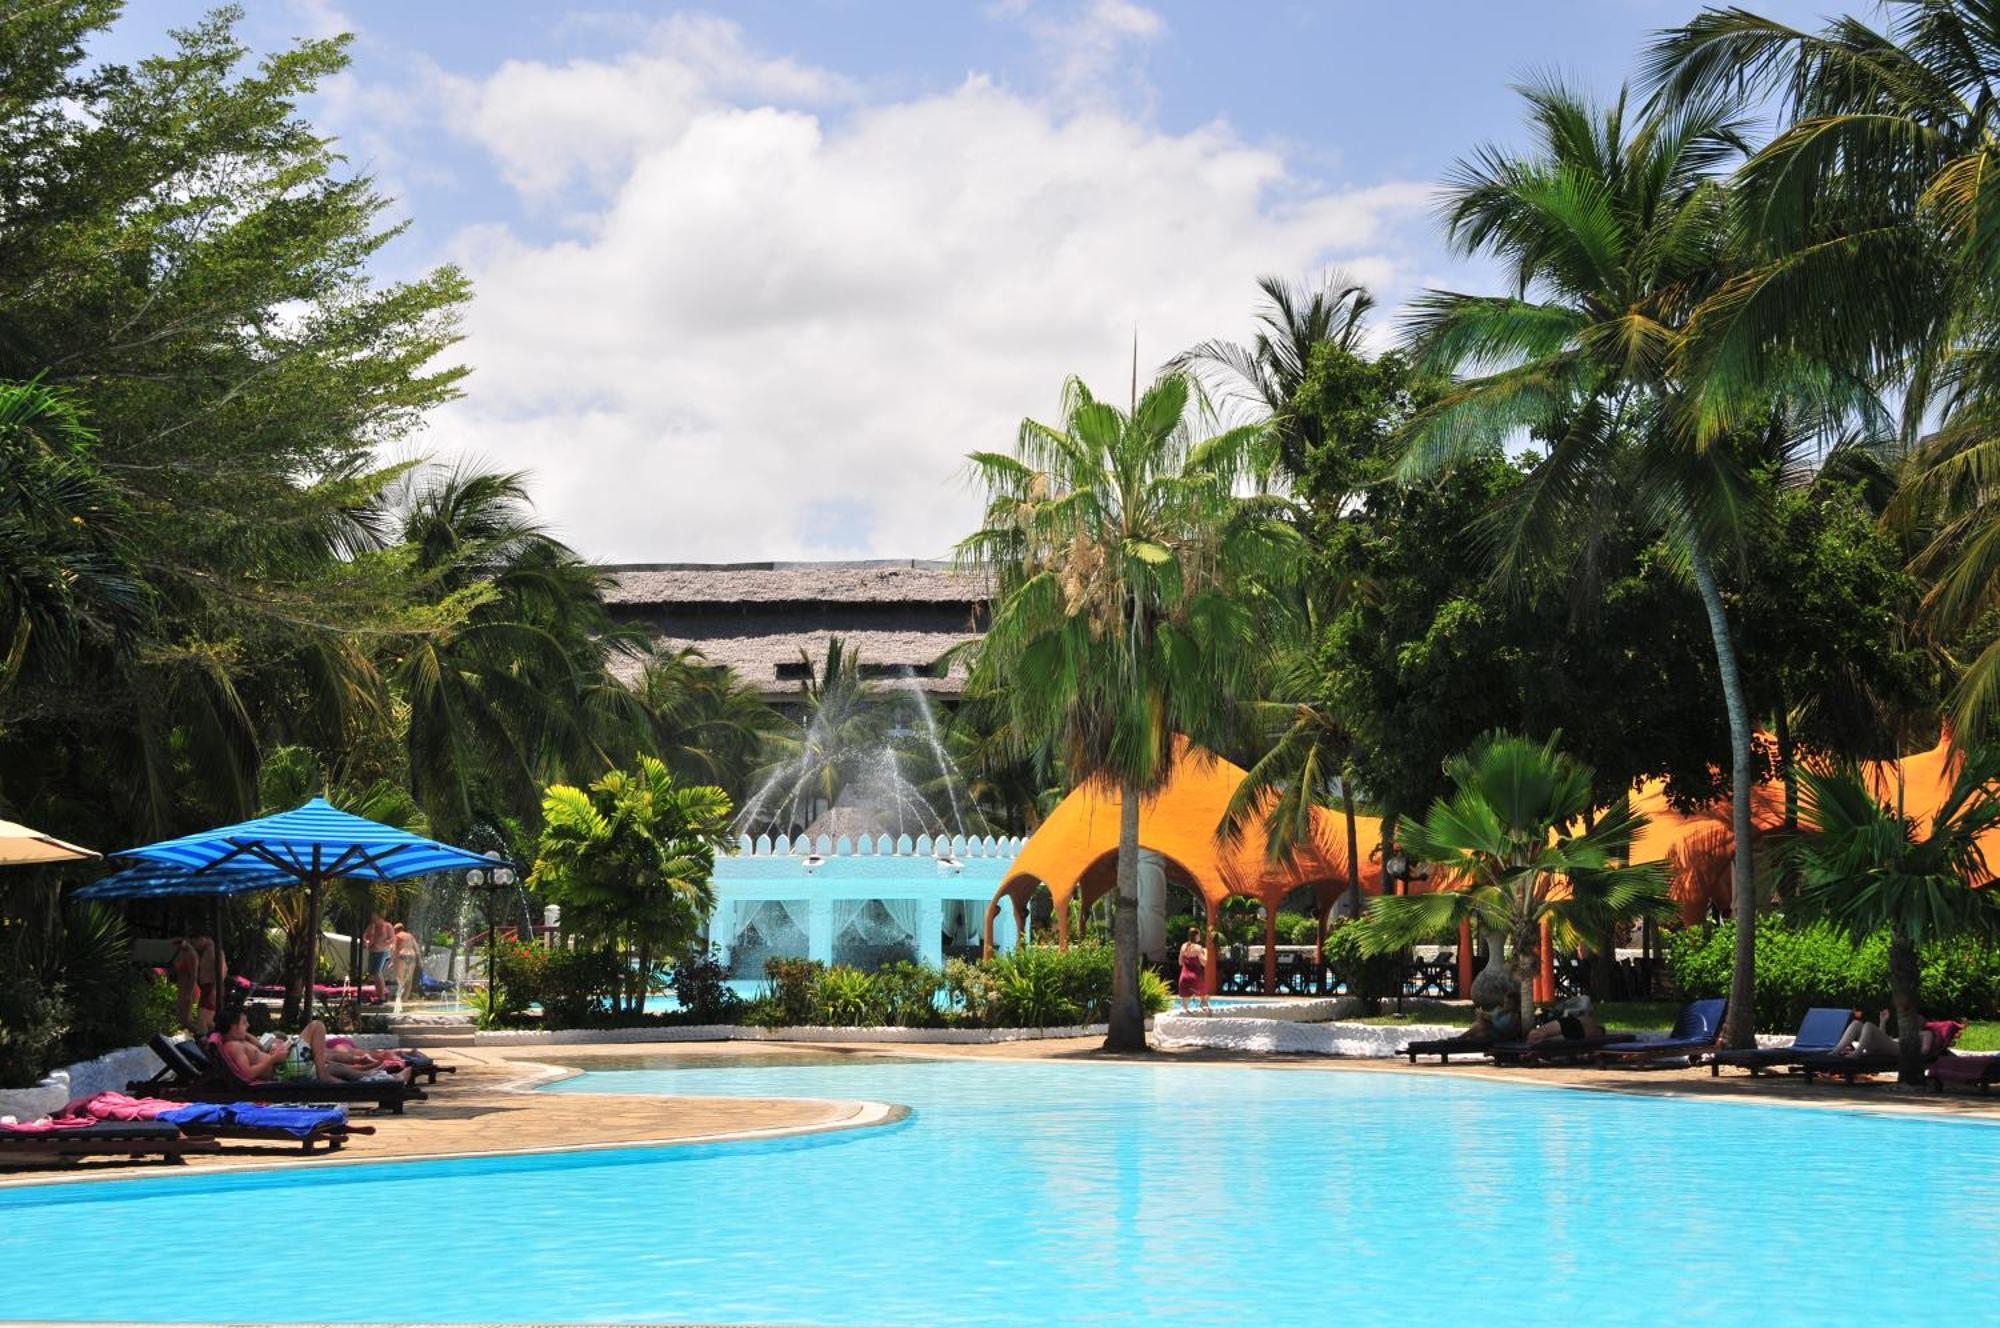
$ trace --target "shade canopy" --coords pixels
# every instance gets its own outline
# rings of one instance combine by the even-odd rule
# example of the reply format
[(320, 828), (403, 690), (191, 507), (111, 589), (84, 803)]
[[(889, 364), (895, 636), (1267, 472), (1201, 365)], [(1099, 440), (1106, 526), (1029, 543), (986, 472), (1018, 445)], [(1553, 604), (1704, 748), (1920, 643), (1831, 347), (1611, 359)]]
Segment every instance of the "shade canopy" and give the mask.
[(55, 862), (95, 859), (101, 855), (96, 852), (67, 842), (11, 821), (0, 820), (0, 865), (30, 865)]
[(148, 863), (136, 866), (92, 882), (70, 893), (70, 898), (80, 900), (116, 900), (210, 896), (231, 896), (272, 889), (295, 887), (300, 882), (290, 874), (263, 867), (200, 872)]
[(196, 873), (264, 868), (287, 875), (294, 881), (315, 883), (338, 878), (389, 881), (435, 872), (492, 866), (485, 857), (336, 809), (322, 798), (314, 798), (297, 809), (121, 852), (117, 855)]

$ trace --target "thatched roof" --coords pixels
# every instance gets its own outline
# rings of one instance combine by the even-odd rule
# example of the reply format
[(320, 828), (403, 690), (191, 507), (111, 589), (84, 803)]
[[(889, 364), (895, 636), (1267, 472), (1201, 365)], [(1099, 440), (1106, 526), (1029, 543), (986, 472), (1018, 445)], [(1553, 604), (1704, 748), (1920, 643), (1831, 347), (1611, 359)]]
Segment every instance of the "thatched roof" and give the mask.
[[(829, 639), (839, 637), (870, 673), (908, 669), (924, 691), (956, 696), (963, 688), (964, 666), (956, 663), (944, 676), (930, 676), (947, 651), (980, 635), (979, 621), (986, 599), (984, 578), (953, 571), (946, 563), (912, 561), (613, 566), (616, 588), (605, 597), (618, 618), (646, 624), (661, 648), (696, 647), (709, 662), (727, 666), (770, 698), (781, 699), (798, 691), (797, 667), (802, 651), (814, 660), (824, 657)], [(628, 677), (637, 673), (638, 663), (627, 661), (617, 670)]]
[(984, 577), (955, 571), (947, 563), (912, 560), (878, 560), (838, 562), (779, 562), (732, 564), (643, 564), (612, 567), (616, 586), (605, 596), (608, 604), (624, 607), (685, 604), (914, 603), (977, 603), (987, 599)]

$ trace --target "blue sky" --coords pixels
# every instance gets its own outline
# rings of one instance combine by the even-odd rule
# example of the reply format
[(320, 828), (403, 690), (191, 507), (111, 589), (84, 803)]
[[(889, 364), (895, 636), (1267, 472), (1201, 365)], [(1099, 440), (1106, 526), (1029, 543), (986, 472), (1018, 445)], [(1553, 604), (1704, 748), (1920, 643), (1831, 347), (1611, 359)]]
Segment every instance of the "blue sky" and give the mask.
[[(1694, 12), (1686, 0), (1564, 0), (1199, 4), (1103, 0), (749, 0), (745, 3), (570, 6), (514, 0), (271, 0), (254, 5), (242, 31), (259, 48), (337, 31), (355, 32), (354, 65), (307, 108), (357, 164), (377, 174), (413, 226), (382, 258), (391, 278), (449, 260), (467, 267), (479, 291), (458, 355), (474, 368), (466, 400), (443, 411), (413, 449), (532, 471), (543, 511), (587, 554), (619, 561), (943, 555), (977, 513), (958, 461), (968, 449), (1005, 446), (1021, 416), (1052, 411), (1065, 373), (1115, 386), (1136, 332), (1146, 367), (1205, 337), (1247, 333), (1260, 272), (1308, 278), (1337, 265), (1368, 280), (1388, 308), (1377, 335), (1393, 336), (1395, 307), (1426, 284), (1485, 289), (1491, 276), (1444, 253), (1428, 211), (1431, 186), (1477, 143), (1518, 136), (1517, 79), (1548, 72), (1611, 97), (1649, 34)], [(109, 60), (139, 57), (204, 6), (145, 0), (98, 47)], [(1758, 12), (1809, 25), (1834, 5), (1768, 0)]]

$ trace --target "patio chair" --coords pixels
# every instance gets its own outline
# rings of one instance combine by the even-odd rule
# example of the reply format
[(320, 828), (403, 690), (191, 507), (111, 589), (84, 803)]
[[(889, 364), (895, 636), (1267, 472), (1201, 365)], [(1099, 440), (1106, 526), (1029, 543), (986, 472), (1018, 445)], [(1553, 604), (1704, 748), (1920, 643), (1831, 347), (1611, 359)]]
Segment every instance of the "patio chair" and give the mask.
[(1808, 1056), (1830, 1054), (1845, 1030), (1852, 1012), (1846, 1007), (1813, 1007), (1803, 1016), (1791, 1045), (1782, 1047), (1731, 1049), (1718, 1049), (1709, 1059), (1712, 1077), (1719, 1077), (1720, 1069), (1725, 1065), (1747, 1069), (1753, 1077), (1777, 1067), (1796, 1066)]
[(1641, 1039), (1599, 1049), (1595, 1057), (1599, 1065), (1655, 1066), (1668, 1061), (1698, 1064), (1702, 1055), (1712, 1053), (1720, 1036), (1727, 1002), (1719, 997), (1688, 1002), (1684, 1005), (1668, 1035), (1662, 1039)]
[(261, 1141), (298, 1144), (302, 1153), (311, 1154), (323, 1146), (329, 1153), (339, 1151), (353, 1135), (373, 1135), (375, 1127), (350, 1123), (345, 1109), (337, 1106), (264, 1105), (250, 1102), (195, 1103), (161, 1116), (191, 1136), (232, 1142)]
[(1399, 1052), (1407, 1056), (1411, 1064), (1415, 1064), (1419, 1056), (1437, 1055), (1440, 1063), (1449, 1063), (1451, 1055), (1487, 1057), (1500, 1039), (1491, 1037), (1469, 1038), (1458, 1037), (1409, 1042)]
[(1489, 1051), (1495, 1064), (1508, 1066), (1565, 1063), (1572, 1063), (1590, 1059), (1607, 1047), (1637, 1041), (1639, 1034), (1628, 1031), (1613, 1031), (1581, 1038), (1555, 1038), (1533, 1043), (1520, 1039), (1497, 1043)]

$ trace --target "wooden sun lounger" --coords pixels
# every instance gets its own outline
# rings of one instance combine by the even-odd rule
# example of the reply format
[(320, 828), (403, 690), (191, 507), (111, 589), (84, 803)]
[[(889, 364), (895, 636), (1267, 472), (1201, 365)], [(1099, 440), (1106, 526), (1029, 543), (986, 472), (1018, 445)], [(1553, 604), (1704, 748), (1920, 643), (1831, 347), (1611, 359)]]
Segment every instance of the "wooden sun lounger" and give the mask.
[(398, 1116), (408, 1102), (427, 1100), (427, 1094), (406, 1076), (383, 1081), (272, 1080), (249, 1083), (218, 1068), (203, 1054), (198, 1062), (190, 1052), (200, 1055), (200, 1049), (155, 1036), (148, 1044), (163, 1063), (163, 1070), (153, 1078), (129, 1083), (126, 1090), (136, 1096), (151, 1096), (186, 1102), (228, 1102), (245, 1101), (290, 1105), (325, 1104), (363, 1104)]
[(165, 1122), (138, 1121), (130, 1122), (105, 1122), (81, 1127), (34, 1132), (0, 1130), (0, 1165), (25, 1160), (66, 1162), (88, 1157), (129, 1157), (135, 1159), (153, 1158), (172, 1164), (184, 1163), (186, 1152), (216, 1152), (219, 1144), (212, 1138), (188, 1134)]

